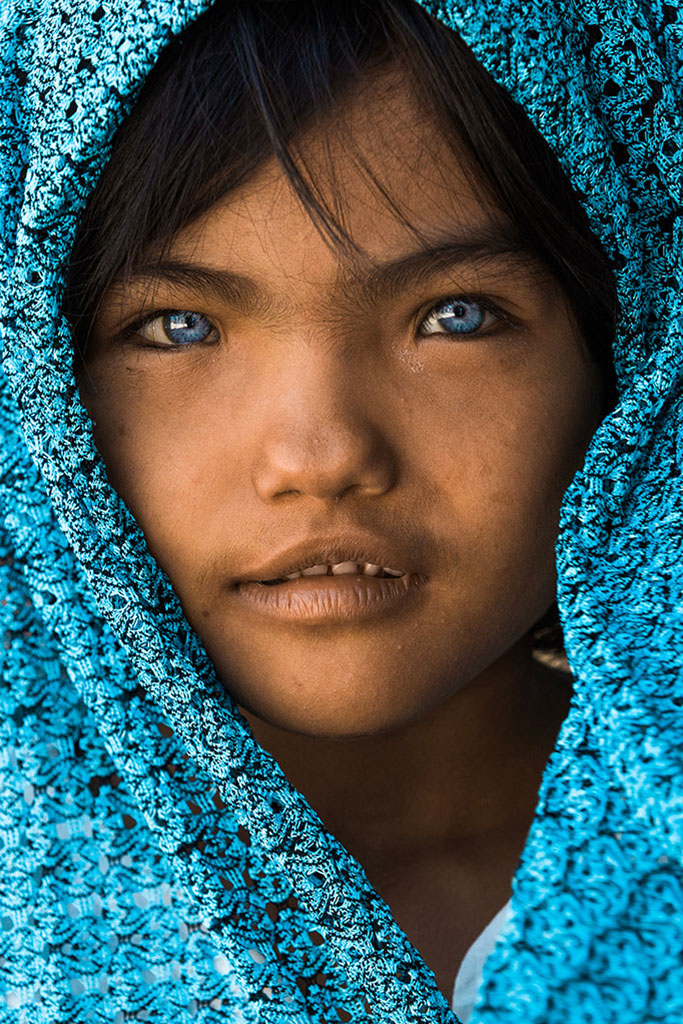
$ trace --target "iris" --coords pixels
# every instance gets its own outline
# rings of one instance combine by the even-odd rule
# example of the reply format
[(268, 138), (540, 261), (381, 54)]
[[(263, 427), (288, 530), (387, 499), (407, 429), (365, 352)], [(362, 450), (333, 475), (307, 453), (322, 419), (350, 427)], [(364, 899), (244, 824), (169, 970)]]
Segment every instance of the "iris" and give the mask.
[(203, 315), (190, 311), (179, 311), (169, 312), (160, 318), (163, 332), (168, 340), (178, 345), (188, 345), (206, 340), (213, 327)]
[(421, 334), (440, 333), (465, 334), (473, 332), (480, 328), (485, 318), (485, 311), (480, 304), (460, 298), (455, 298), (437, 305), (423, 323), (421, 329)]
[(127, 332), (127, 336), (142, 338), (150, 347), (171, 349), (185, 347), (206, 342), (214, 332), (213, 326), (207, 318), (201, 314), (186, 310), (171, 310), (151, 317), (140, 323), (132, 325)]

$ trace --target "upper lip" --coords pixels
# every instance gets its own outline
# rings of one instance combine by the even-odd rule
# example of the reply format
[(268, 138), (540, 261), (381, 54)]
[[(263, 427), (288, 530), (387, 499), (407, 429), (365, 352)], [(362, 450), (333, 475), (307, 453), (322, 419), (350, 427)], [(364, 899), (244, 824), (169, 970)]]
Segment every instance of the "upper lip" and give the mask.
[(290, 574), (313, 565), (336, 564), (347, 562), (366, 562), (404, 572), (414, 571), (410, 565), (411, 557), (406, 551), (388, 544), (371, 535), (354, 534), (339, 538), (310, 538), (280, 551), (267, 561), (248, 569), (236, 582), (266, 581), (283, 578)]

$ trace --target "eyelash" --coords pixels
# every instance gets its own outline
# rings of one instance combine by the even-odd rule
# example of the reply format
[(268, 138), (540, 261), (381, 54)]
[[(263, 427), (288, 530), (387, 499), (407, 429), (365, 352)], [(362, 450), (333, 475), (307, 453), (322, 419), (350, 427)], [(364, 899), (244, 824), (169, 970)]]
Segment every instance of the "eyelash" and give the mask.
[[(416, 334), (421, 338), (440, 336), (450, 338), (478, 338), (497, 333), (497, 328), (504, 326), (511, 328), (520, 327), (520, 321), (510, 315), (485, 296), (453, 294), (432, 302), (421, 311), (417, 319)], [(477, 306), (494, 317), (499, 323), (490, 326), (483, 331), (478, 328), (468, 332), (464, 331), (460, 332), (437, 331), (429, 333), (420, 333), (421, 329), (427, 321), (439, 311), (450, 304), (454, 305), (458, 303)], [(178, 307), (156, 310), (145, 317), (125, 327), (121, 336), (124, 341), (132, 339), (145, 327), (164, 317), (185, 312), (201, 316), (211, 326), (211, 333), (207, 338), (200, 341), (181, 344), (156, 344), (145, 339), (142, 347), (166, 351), (175, 351), (215, 342), (218, 329), (204, 314), (198, 314), (193, 310), (182, 310)]]

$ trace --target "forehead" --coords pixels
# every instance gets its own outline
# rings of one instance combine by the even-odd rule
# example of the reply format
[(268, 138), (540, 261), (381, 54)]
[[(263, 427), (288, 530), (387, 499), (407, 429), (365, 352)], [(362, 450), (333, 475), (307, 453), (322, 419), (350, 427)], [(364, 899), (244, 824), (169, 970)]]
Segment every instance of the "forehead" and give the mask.
[(511, 227), (486, 194), (486, 187), (432, 114), (426, 112), (409, 75), (395, 68), (372, 73), (322, 120), (311, 126), (293, 145), (293, 155), (316, 199), (353, 242), (347, 246), (329, 246), (316, 226), (314, 213), (305, 207), (279, 163), (274, 158), (265, 163), (254, 176), (177, 236), (169, 252), (176, 258), (192, 258), (207, 266), (226, 254), (234, 271), (251, 274), (270, 265), (271, 274), (278, 268), (312, 284), (331, 272), (356, 275), (371, 272), (374, 266), (418, 245), (435, 246), (448, 237), (511, 234)]

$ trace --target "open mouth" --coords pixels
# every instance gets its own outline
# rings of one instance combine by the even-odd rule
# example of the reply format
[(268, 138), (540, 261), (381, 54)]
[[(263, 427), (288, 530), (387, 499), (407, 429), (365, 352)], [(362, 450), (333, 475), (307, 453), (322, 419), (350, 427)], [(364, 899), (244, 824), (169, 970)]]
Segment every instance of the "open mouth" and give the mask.
[[(260, 614), (266, 614), (280, 621), (298, 624), (321, 625), (347, 624), (353, 621), (362, 622), (390, 614), (402, 607), (408, 608), (427, 584), (427, 578), (417, 573), (403, 572), (371, 563), (353, 563), (320, 564), (297, 570), (277, 579), (244, 581), (237, 586), (238, 598)], [(366, 564), (370, 567), (370, 572), (363, 571)]]
[(266, 580), (253, 581), (265, 586), (274, 586), (296, 580), (304, 577), (329, 576), (341, 576), (356, 575), (377, 578), (401, 578), (405, 572), (387, 567), (367, 562), (355, 562), (347, 561), (342, 563), (330, 564), (332, 563), (308, 566), (288, 574), (284, 577)]

